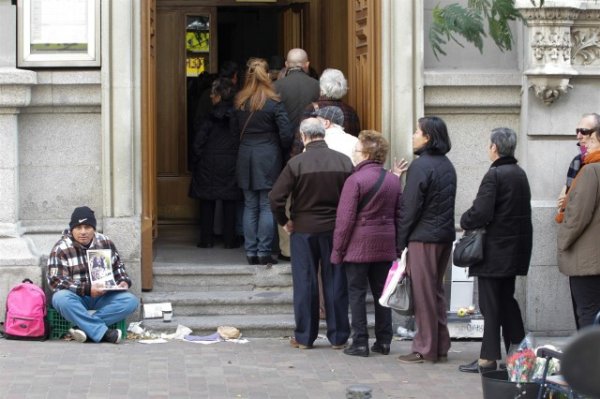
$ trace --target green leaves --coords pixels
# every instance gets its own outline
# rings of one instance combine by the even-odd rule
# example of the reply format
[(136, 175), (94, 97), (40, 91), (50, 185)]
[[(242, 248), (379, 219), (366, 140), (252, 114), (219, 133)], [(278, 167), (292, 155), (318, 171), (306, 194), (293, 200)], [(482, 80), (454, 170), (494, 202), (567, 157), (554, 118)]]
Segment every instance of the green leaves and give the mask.
[[(509, 23), (522, 17), (514, 5), (514, 0), (468, 0), (467, 7), (454, 3), (442, 8), (438, 5), (434, 9), (432, 15), (432, 24), (429, 31), (429, 40), (435, 57), (439, 60), (439, 54), (446, 55), (442, 48), (451, 40), (463, 47), (463, 44), (456, 38), (459, 36), (476, 47), (482, 54), (483, 50), (483, 39), (487, 36), (484, 26), (487, 22), (487, 32), (501, 51), (512, 50), (513, 38)], [(531, 0), (532, 5), (542, 7), (545, 0)]]

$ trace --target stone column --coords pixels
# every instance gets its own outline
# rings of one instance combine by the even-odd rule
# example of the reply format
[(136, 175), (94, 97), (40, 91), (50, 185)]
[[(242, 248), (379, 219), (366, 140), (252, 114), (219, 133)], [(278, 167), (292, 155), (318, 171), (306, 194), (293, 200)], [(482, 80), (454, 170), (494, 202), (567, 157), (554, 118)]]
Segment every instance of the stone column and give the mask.
[[(31, 98), (31, 85), (36, 84), (36, 73), (29, 71), (24, 71), (9, 67), (0, 68), (0, 148), (2, 148), (2, 157), (0, 157), (0, 197), (2, 201), (0, 208), (0, 294), (0, 309), (5, 309), (5, 302), (6, 294), (11, 287), (20, 282), (27, 277), (40, 285), (42, 281), (42, 274), (39, 257), (30, 250), (33, 246), (28, 238), (24, 237), (20, 228), (19, 217), (19, 192), (18, 119), (19, 109), (28, 105)], [(0, 317), (4, 318), (4, 311)]]
[(120, 253), (126, 260), (127, 270), (134, 282), (134, 290), (140, 290), (141, 218), (141, 154), (140, 73), (141, 68), (140, 47), (141, 37), (140, 28), (141, 14), (139, 2), (133, 1), (118, 0), (102, 3), (102, 118), (103, 156), (104, 232), (112, 238)]
[(382, 133), (389, 138), (391, 146), (390, 161), (395, 157), (412, 160), (412, 134), (416, 126), (416, 120), (424, 114), (423, 90), (423, 0), (408, 1), (382, 0), (382, 26), (381, 65), (385, 66), (382, 70)]

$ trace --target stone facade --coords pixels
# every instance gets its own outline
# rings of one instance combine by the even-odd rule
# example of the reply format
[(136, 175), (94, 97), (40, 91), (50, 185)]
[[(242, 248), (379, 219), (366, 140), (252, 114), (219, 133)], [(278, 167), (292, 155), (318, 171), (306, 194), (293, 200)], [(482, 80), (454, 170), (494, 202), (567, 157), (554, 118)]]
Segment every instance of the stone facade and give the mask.
[[(442, 116), (448, 124), (454, 146), (449, 155), (458, 170), (457, 219), (470, 204), (489, 163), (486, 152), (489, 130), (504, 125), (519, 131), (518, 158), (530, 177), (533, 195), (535, 248), (529, 277), (519, 280), (519, 294), (528, 330), (549, 334), (570, 332), (574, 329), (567, 279), (557, 271), (553, 216), (557, 195), (563, 185), (568, 163), (576, 152), (573, 130), (581, 114), (600, 110), (596, 95), (600, 72), (600, 5), (593, 1), (547, 0), (545, 9), (533, 9), (529, 0), (516, 1), (529, 25), (514, 23), (515, 42), (513, 51), (501, 53), (488, 41), (482, 54), (472, 47), (449, 44), (447, 57), (436, 60), (426, 40), (432, 6), (454, 2), (426, 0), (403, 1), (382, 0), (382, 131), (391, 139), (393, 156), (411, 158), (411, 137), (417, 118), (425, 114)], [(0, 0), (0, 33), (5, 40), (0, 41), (0, 148), (4, 149), (0, 164), (0, 195), (4, 202), (0, 210), (0, 310), (8, 289), (26, 276), (40, 283), (47, 253), (59, 236), (75, 206), (87, 204), (96, 210), (100, 230), (115, 239), (139, 290), (140, 283), (141, 145), (140, 89), (140, 11), (138, 2), (102, 2), (102, 68), (98, 70), (22, 70), (16, 68), (16, 11), (10, 0)]]

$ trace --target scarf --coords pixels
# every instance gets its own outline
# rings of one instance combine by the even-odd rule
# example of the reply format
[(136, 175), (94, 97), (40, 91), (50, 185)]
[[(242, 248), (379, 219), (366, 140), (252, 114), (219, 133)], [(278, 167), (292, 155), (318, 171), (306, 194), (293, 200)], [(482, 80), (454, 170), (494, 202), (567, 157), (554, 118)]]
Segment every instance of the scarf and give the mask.
[(600, 163), (600, 151), (595, 151), (593, 152), (589, 152), (584, 156), (582, 168), (579, 171), (574, 179), (568, 192), (565, 198), (564, 205), (559, 210), (555, 217), (555, 221), (559, 224), (563, 222), (564, 218), (564, 213), (567, 206), (569, 200), (570, 194), (574, 189), (576, 185), (577, 179), (581, 174), (581, 172), (585, 166), (585, 165), (593, 163)]

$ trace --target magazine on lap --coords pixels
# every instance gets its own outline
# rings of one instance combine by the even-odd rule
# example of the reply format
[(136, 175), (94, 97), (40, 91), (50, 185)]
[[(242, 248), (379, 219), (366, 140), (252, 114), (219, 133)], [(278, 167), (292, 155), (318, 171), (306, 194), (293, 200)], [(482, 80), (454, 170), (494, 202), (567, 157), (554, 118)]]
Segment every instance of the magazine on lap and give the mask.
[(91, 249), (87, 251), (87, 258), (91, 284), (101, 287), (101, 289), (108, 291), (117, 290), (127, 290), (127, 288), (118, 286), (114, 278), (111, 260), (111, 249)]

